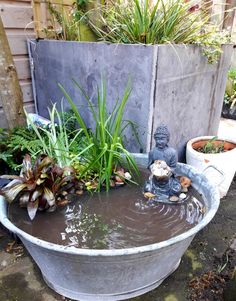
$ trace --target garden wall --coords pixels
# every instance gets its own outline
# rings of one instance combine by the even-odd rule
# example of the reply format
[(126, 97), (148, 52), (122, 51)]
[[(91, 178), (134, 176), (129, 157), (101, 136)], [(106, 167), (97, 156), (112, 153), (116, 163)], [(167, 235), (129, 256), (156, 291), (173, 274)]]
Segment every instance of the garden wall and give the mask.
[(58, 87), (58, 82), (63, 85), (77, 105), (82, 109), (88, 126), (92, 126), (92, 119), (88, 114), (86, 108), (81, 106), (81, 97), (78, 90), (72, 83), (72, 78), (76, 79), (88, 92), (90, 96), (96, 95), (96, 86), (100, 83), (101, 73), (106, 78), (109, 100), (109, 104), (114, 103), (118, 95), (121, 97), (130, 77), (132, 81), (132, 92), (126, 108), (125, 118), (132, 120), (139, 125), (139, 135), (142, 146), (141, 147), (129, 130), (126, 134), (126, 143), (131, 151), (137, 152), (142, 151), (149, 151), (153, 144), (152, 136), (157, 125), (164, 123), (168, 125), (171, 135), (170, 144), (178, 149), (180, 158), (183, 159), (185, 143), (192, 137), (202, 135), (215, 135), (218, 129), (226, 81), (226, 75), (230, 62), (232, 46), (224, 46), (224, 52), (217, 64), (213, 65), (208, 64), (206, 57), (202, 56), (200, 47), (192, 45), (187, 47), (183, 45), (161, 45), (155, 46), (94, 43), (86, 43), (41, 40), (37, 41), (31, 41), (31, 50), (34, 63), (34, 72), (38, 113), (47, 117), (47, 108), (53, 102), (60, 102), (63, 96)]

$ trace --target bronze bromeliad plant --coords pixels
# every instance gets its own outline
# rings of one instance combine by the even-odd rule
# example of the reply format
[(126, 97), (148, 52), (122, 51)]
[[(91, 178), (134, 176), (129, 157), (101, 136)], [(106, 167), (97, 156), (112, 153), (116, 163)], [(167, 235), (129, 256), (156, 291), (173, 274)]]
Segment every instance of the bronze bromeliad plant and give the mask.
[(59, 203), (60, 204), (67, 193), (73, 188), (81, 189), (80, 188), (79, 184), (74, 174), (74, 169), (71, 167), (64, 167), (62, 168), (57, 165), (53, 159), (45, 155), (40, 155), (37, 159), (34, 164), (32, 164), (30, 155), (26, 155), (23, 161), (22, 169), (19, 176), (13, 175), (3, 175), (1, 178), (13, 180), (6, 186), (0, 190), (0, 194), (4, 196), (10, 204), (15, 200), (19, 200), (21, 206), (27, 208), (30, 219), (33, 220), (36, 214), (37, 210), (43, 210), (54, 211)]

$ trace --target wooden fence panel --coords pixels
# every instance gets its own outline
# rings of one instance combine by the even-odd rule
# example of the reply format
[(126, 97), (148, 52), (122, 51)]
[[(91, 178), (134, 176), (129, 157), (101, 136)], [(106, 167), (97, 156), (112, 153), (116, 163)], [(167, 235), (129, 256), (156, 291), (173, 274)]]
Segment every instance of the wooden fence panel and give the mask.
[[(47, 27), (50, 23), (50, 14), (49, 14), (47, 5), (46, 1), (44, 0), (32, 0), (33, 10), (33, 14), (35, 22), (35, 28), (36, 36), (40, 38), (44, 38), (45, 36), (43, 29)], [(48, 0), (47, 2), (50, 2), (54, 7), (55, 5), (56, 9), (60, 11), (64, 9), (69, 7), (69, 8), (73, 6), (75, 2), (74, 0)]]
[(28, 38), (34, 38), (35, 36), (34, 32), (28, 30), (26, 33), (18, 30), (14, 30), (14, 29), (12, 30), (7, 30), (7, 34), (9, 43), (10, 44), (11, 52), (13, 56), (24, 55), (28, 55), (28, 52), (26, 40)]
[[(16, 0), (12, 1), (4, 0), (0, 0), (0, 14), (5, 28), (11, 51), (16, 68), (23, 96), (24, 105), (27, 110), (34, 111), (34, 104), (32, 92), (31, 79), (28, 54), (27, 43), (27, 38), (34, 38), (35, 36), (34, 28), (33, 11), (31, 3), (31, 0)], [(2, 105), (0, 102), (0, 127), (6, 127), (6, 121), (2, 107)]]
[(15, 3), (14, 5), (10, 4), (0, 4), (1, 15), (3, 23), (5, 28), (23, 28), (21, 29), (28, 28), (33, 29), (34, 27), (33, 18), (33, 14), (31, 6), (27, 5), (23, 6), (17, 6)]
[(21, 58), (16, 57), (15, 56), (14, 61), (16, 68), (18, 76), (21, 80), (26, 80), (31, 78), (30, 70), (29, 65), (29, 59), (26, 57), (19, 57)]

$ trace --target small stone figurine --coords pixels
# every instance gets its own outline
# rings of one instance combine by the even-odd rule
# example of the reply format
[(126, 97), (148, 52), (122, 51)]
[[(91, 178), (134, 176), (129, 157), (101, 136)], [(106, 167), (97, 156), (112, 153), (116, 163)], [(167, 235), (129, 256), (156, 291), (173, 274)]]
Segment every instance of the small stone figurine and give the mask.
[(187, 196), (183, 193), (180, 181), (175, 175), (175, 170), (177, 163), (177, 151), (169, 146), (168, 145), (170, 134), (166, 125), (161, 125), (155, 130), (154, 138), (156, 142), (156, 146), (150, 151), (148, 161), (148, 168), (151, 172), (149, 179), (145, 182), (144, 189), (144, 195), (149, 198), (153, 198), (158, 201), (166, 203), (174, 203), (182, 202)]

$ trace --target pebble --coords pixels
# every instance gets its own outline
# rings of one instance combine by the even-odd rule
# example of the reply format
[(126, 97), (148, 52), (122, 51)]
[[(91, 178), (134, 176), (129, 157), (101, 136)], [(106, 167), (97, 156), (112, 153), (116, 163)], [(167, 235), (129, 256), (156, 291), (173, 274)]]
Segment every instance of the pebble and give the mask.
[(76, 190), (75, 194), (76, 193), (78, 195), (82, 195), (83, 194), (83, 190)]
[(6, 267), (7, 265), (7, 261), (5, 260), (4, 259), (1, 263), (1, 264), (2, 267)]
[(144, 195), (144, 197), (149, 198), (155, 198), (155, 195), (153, 193), (149, 192), (145, 192)]
[(57, 203), (58, 206), (63, 206), (67, 205), (69, 201), (66, 199), (62, 200), (59, 200)]
[(61, 232), (63, 233), (61, 233), (62, 240), (66, 240), (66, 233)]
[(120, 182), (123, 183), (123, 179), (121, 177), (117, 176), (115, 176), (115, 180), (116, 182)]
[(123, 186), (124, 184), (124, 182), (115, 182), (115, 185), (118, 186)]
[(132, 178), (130, 173), (129, 172), (125, 172), (124, 177), (125, 175), (125, 179), (130, 180), (132, 179), (130, 178)]
[(151, 172), (154, 176), (159, 177), (166, 177), (168, 176), (170, 172), (170, 168), (168, 166), (165, 161), (157, 160), (151, 165), (150, 170), (151, 168)]
[(169, 198), (169, 199), (171, 202), (175, 202), (179, 201), (179, 197), (174, 195)]
[(183, 200), (187, 197), (185, 193), (181, 193), (179, 196), (180, 200)]
[(231, 249), (235, 251), (236, 251), (236, 239), (234, 239), (230, 246), (230, 250)]

